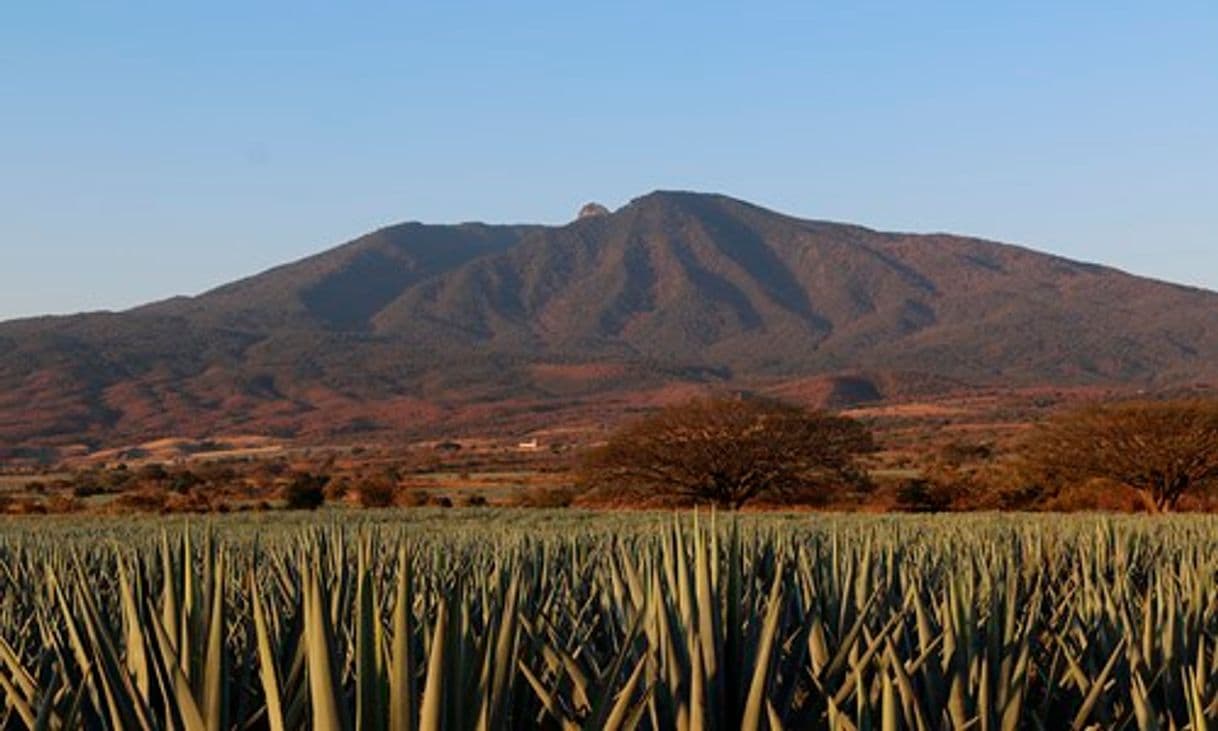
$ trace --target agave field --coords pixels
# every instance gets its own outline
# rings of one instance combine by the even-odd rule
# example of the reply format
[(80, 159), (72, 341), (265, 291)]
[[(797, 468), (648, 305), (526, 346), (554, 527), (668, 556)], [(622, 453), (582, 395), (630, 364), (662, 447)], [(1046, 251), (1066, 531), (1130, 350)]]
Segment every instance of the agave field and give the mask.
[(38, 519), (0, 522), (0, 724), (3, 728), (252, 729), (709, 729), (1202, 729), (1218, 721), (1218, 520), (1207, 517), (1148, 519), (1093, 516), (934, 516), (930, 517), (639, 515), (483, 510), (347, 513), (166, 523), (143, 519), (79, 522)]

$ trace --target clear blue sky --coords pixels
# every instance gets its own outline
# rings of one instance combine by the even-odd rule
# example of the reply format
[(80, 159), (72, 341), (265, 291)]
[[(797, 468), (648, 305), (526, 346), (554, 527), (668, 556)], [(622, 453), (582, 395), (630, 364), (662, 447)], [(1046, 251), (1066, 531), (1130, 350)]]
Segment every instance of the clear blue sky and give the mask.
[(0, 317), (128, 306), (178, 293), (194, 293), (400, 220), (565, 222), (589, 199), (614, 207), (658, 187), (724, 192), (790, 213), (891, 229), (966, 233), (1008, 241), (1159, 277), (1218, 289), (1218, 3), (1203, 2), (952, 3), (688, 3), (414, 4), (408, 9), (356, 3), (10, 2), (0, 8)]

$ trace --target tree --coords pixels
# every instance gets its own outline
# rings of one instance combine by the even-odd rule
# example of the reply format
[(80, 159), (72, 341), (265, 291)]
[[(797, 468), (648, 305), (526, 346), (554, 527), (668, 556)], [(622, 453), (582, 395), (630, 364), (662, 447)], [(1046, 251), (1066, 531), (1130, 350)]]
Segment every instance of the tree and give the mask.
[(829, 482), (857, 484), (865, 479), (856, 457), (875, 448), (869, 430), (857, 421), (770, 400), (747, 398), (698, 399), (666, 409), (620, 429), (601, 447), (589, 454), (584, 466), (585, 483), (616, 488), (646, 488), (700, 502), (709, 502), (728, 509), (736, 509), (762, 493), (785, 495)]
[(1067, 484), (1102, 478), (1136, 490), (1145, 507), (1152, 512), (1170, 512), (1186, 492), (1204, 488), (1218, 480), (1218, 402), (1198, 400), (1170, 401), (1137, 401), (1088, 406), (1060, 415), (1038, 428), (1023, 446), (1022, 459), (1030, 474), (1047, 487), (1059, 489)]

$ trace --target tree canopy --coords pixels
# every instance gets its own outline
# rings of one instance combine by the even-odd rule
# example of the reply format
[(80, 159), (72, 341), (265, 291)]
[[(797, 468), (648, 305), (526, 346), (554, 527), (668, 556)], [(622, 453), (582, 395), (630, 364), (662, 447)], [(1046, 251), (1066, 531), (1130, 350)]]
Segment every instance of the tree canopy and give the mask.
[(1033, 477), (1051, 488), (1098, 478), (1122, 484), (1137, 491), (1144, 505), (1153, 512), (1172, 511), (1187, 492), (1204, 488), (1218, 480), (1218, 402), (1202, 400), (1176, 400), (1172, 401), (1137, 401), (1088, 406), (1059, 415), (1037, 429), (1024, 445), (1022, 457)]
[(603, 446), (593, 451), (585, 462), (585, 479), (593, 483), (618, 488), (645, 488), (734, 510), (762, 493), (786, 494), (830, 483), (856, 483), (864, 478), (856, 457), (875, 448), (871, 434), (865, 426), (852, 419), (769, 400), (746, 398), (708, 398), (670, 407), (619, 429)]

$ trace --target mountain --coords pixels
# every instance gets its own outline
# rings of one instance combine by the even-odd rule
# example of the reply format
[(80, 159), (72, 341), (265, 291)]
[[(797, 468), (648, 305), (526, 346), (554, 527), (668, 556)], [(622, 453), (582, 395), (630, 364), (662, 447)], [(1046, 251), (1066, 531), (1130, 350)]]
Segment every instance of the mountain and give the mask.
[(655, 191), (613, 212), (591, 205), (567, 226), (427, 225), (412, 222), (382, 229), (329, 251), (193, 297), (180, 297), (122, 312), (0, 322), (0, 442), (11, 444), (103, 443), (162, 435), (253, 433), (319, 437), (389, 428), (420, 432), (459, 428), (508, 428), (519, 415), (556, 413), (572, 403), (590, 409), (626, 395), (712, 385), (745, 388), (817, 382), (797, 389), (843, 403), (966, 385), (1112, 384), (1155, 389), (1218, 376), (1218, 295), (1012, 246), (960, 236), (884, 233), (857, 226), (793, 218), (721, 195)]

